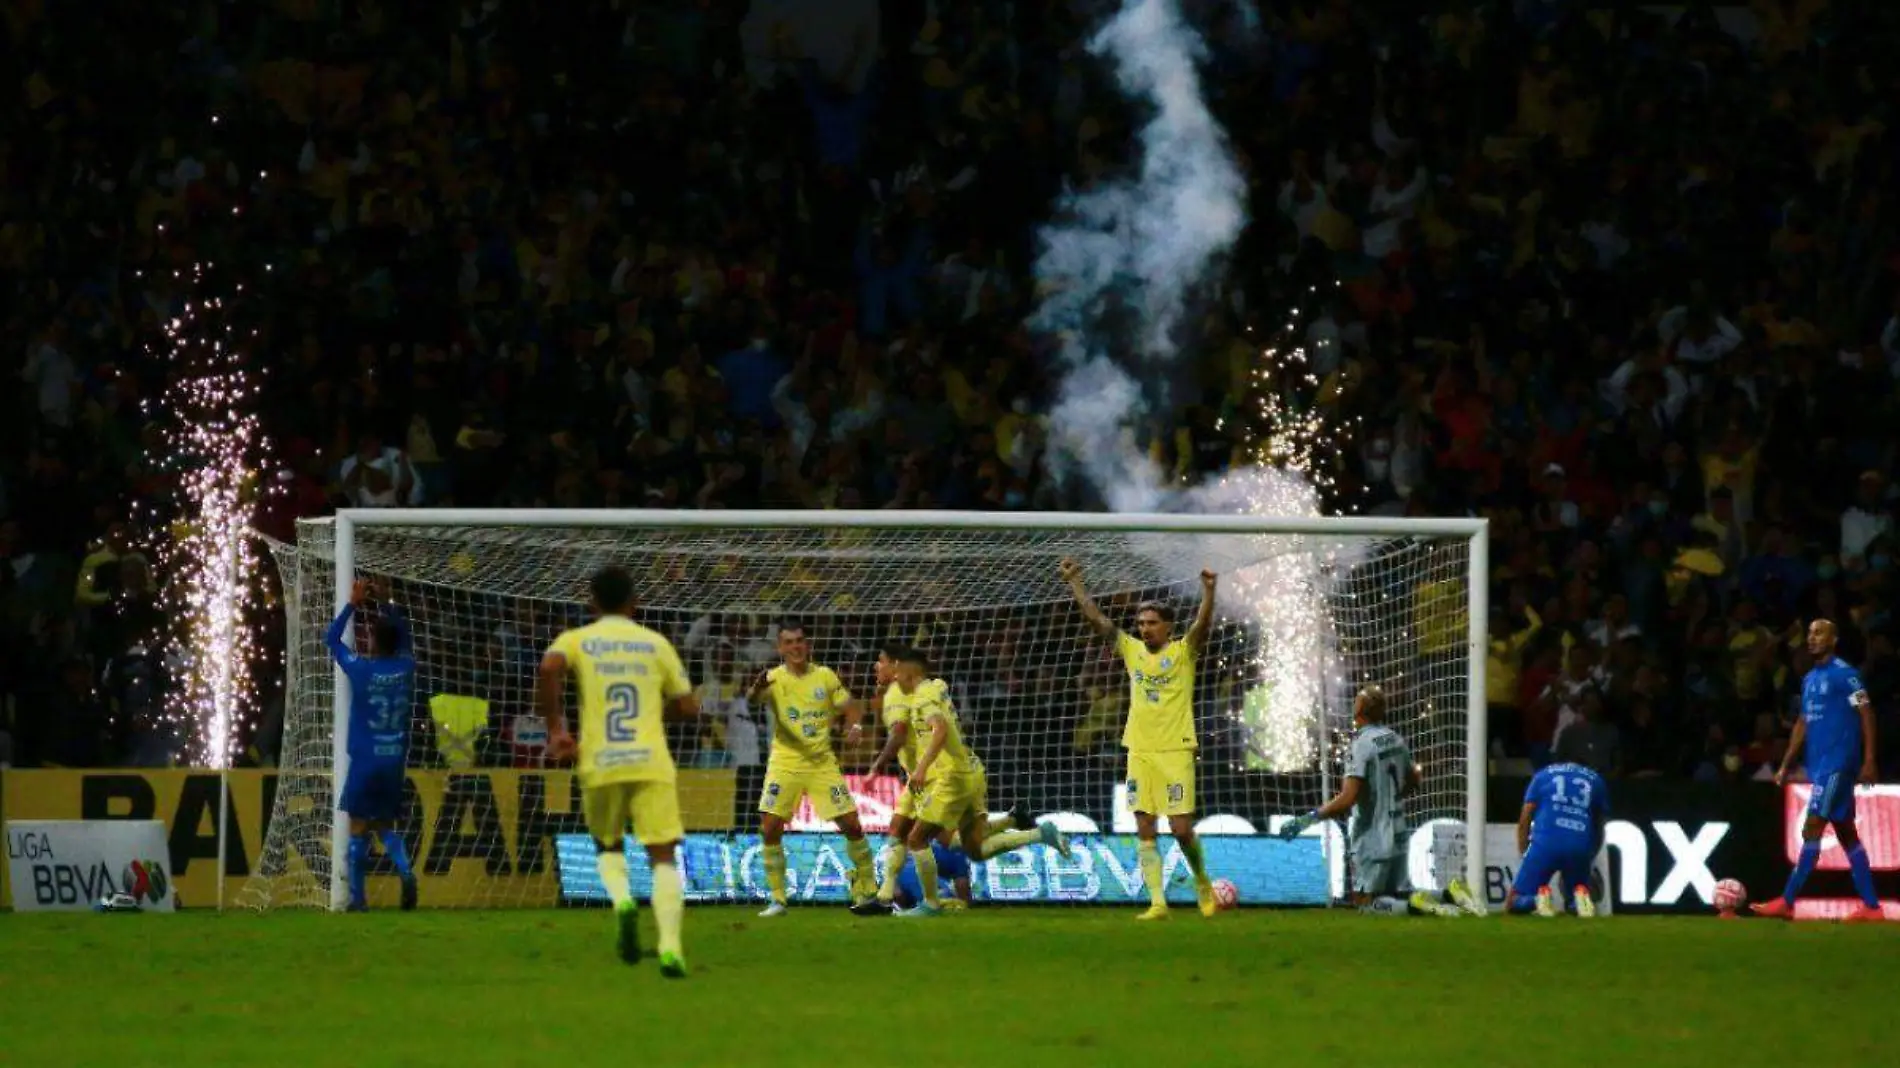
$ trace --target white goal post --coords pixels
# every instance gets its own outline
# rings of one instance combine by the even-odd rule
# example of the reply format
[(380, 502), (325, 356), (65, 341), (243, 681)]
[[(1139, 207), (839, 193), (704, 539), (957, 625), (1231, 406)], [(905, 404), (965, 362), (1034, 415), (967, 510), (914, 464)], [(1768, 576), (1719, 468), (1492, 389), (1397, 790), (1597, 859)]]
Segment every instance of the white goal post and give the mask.
[[(361, 576), (383, 579), (417, 631), (419, 733), (428, 731), (430, 691), (481, 694), (491, 717), (532, 714), (532, 678), (522, 679), (520, 656), (537, 656), (550, 631), (580, 621), (588, 574), (607, 562), (629, 565), (640, 587), (642, 618), (680, 644), (695, 684), (757, 667), (778, 624), (795, 619), (812, 630), (815, 650), (859, 695), (871, 692), (868, 663), (882, 640), (921, 637), (965, 706), (975, 746), (992, 769), (992, 807), (1020, 800), (1073, 831), (1101, 833), (1101, 858), (1087, 871), (985, 866), (982, 892), (994, 900), (1111, 900), (1122, 871), (1119, 841), (1129, 829), (1111, 721), (1128, 682), (1100, 644), (1091, 645), (1056, 568), (1064, 556), (1081, 559), (1090, 591), (1119, 626), (1129, 627), (1136, 600), (1167, 599), (1191, 619), (1203, 566), (1220, 572), (1218, 626), (1199, 659), (1195, 715), (1201, 742), (1197, 813), (1210, 837), (1237, 831), (1247, 840), (1209, 858), (1217, 878), (1226, 860), (1266, 904), (1289, 885), (1271, 828), (1321, 802), (1337, 786), (1353, 695), (1366, 682), (1386, 686), (1396, 726), (1425, 766), (1426, 786), (1409, 801), (1412, 882), (1436, 885), (1455, 870), (1482, 887), (1487, 763), (1485, 691), (1488, 537), (1485, 521), (1459, 518), (1271, 518), (1230, 515), (806, 511), (351, 509), (300, 525), (297, 545), (272, 545), (285, 584), (289, 672), (278, 792), (262, 860), (242, 900), (255, 907), (344, 907), (347, 823), (333, 802), (348, 765), (349, 688), (323, 654), (321, 632)], [(424, 906), (552, 905), (530, 881), (520, 833), (483, 845), (481, 823), (457, 823), (462, 862), (490, 848), (494, 890), (424, 892)], [(742, 900), (753, 896), (744, 845), (724, 847), (725, 884), (688, 887), (689, 900)], [(1341, 896), (1339, 832), (1321, 828), (1305, 844), (1328, 864), (1327, 897)], [(694, 760), (743, 762), (743, 743), (725, 736), (726, 753), (707, 742)], [(825, 900), (825, 875), (814, 860), (806, 895)], [(412, 852), (445, 831), (413, 828)], [(740, 825), (752, 799), (728, 799)]]

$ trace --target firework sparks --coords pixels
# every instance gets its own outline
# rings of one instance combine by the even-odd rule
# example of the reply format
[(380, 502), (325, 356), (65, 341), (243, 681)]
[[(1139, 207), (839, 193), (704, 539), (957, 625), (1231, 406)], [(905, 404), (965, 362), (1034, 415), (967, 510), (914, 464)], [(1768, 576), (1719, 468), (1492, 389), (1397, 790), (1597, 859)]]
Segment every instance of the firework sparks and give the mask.
[(255, 478), (257, 463), (268, 447), (253, 409), (259, 389), (236, 347), (236, 331), (223, 299), (206, 295), (210, 265), (200, 265), (178, 276), (194, 292), (180, 314), (165, 324), (164, 350), (157, 354), (167, 369), (168, 383), (156, 412), (165, 433), (164, 469), (177, 480), (168, 526), (155, 540), (162, 571), (170, 577), (163, 595), (174, 630), (172, 661), (177, 683), (169, 691), (166, 713), (174, 729), (186, 739), (192, 763), (219, 768), (231, 766), (241, 726), (250, 719), (254, 703), (249, 670), (254, 648), (249, 617), (254, 606), (255, 544), (250, 532), (253, 505), (261, 487)]

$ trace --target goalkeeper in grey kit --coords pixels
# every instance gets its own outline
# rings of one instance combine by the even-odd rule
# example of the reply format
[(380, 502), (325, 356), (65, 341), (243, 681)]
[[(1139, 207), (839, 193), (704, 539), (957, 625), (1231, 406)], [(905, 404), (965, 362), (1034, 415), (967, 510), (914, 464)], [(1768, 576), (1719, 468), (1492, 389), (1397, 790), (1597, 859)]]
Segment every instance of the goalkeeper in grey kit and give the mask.
[(1403, 797), (1418, 787), (1423, 776), (1404, 738), (1385, 724), (1387, 702), (1382, 687), (1368, 686), (1355, 697), (1353, 722), (1356, 729), (1348, 755), (1346, 776), (1339, 792), (1326, 804), (1281, 826), (1280, 837), (1289, 841), (1320, 821), (1352, 814), (1349, 836), (1352, 901), (1366, 914), (1396, 916), (1414, 914), (1451, 917), (1484, 911), (1461, 878), (1452, 878), (1445, 898), (1420, 890), (1405, 896), (1407, 856)]

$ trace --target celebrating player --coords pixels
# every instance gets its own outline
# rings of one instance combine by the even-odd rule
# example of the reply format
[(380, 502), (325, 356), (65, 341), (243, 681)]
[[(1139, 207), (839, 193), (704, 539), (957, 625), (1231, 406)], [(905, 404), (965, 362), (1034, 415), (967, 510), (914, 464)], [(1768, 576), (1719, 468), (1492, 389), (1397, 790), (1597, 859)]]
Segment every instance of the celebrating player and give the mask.
[(941, 684), (924, 693), (927, 656), (917, 649), (907, 648), (898, 653), (894, 684), (902, 695), (918, 698), (911, 707), (910, 729), (918, 734), (922, 748), (906, 788), (916, 796), (916, 817), (903, 844), (894, 846), (896, 869), (901, 872), (906, 854), (916, 866), (923, 902), (900, 916), (929, 916), (939, 914), (939, 876), (932, 844), (945, 829), (956, 829), (965, 856), (979, 862), (1038, 841), (1053, 848), (1066, 859), (1071, 853), (1069, 842), (1052, 824), (1044, 823), (1035, 828), (989, 834), (985, 814), (987, 784), (984, 767), (974, 752), (965, 744), (954, 708)]
[(1136, 611), (1136, 637), (1117, 630), (1086, 592), (1082, 570), (1074, 559), (1063, 559), (1059, 569), (1089, 626), (1102, 637), (1112, 636), (1130, 675), (1130, 708), (1122, 742), (1128, 753), (1127, 794), (1136, 816), (1139, 865), (1152, 903), (1139, 919), (1156, 920), (1168, 918), (1162, 859), (1156, 841), (1158, 816), (1165, 815), (1193, 875), (1201, 914), (1211, 917), (1218, 911), (1212, 883), (1194, 827), (1196, 735), (1192, 708), (1196, 660), (1210, 630), (1214, 609), (1217, 577), (1211, 570), (1201, 572), (1202, 600), (1184, 639), (1174, 639), (1174, 609), (1160, 602), (1145, 602)]
[(832, 722), (841, 711), (851, 715), (847, 738), (855, 743), (862, 735), (863, 703), (855, 700), (832, 669), (812, 661), (809, 638), (802, 626), (789, 622), (778, 629), (778, 651), (783, 663), (763, 673), (747, 692), (749, 704), (768, 697), (773, 711), (773, 740), (760, 804), (764, 867), (771, 901), (759, 915), (772, 918), (786, 912), (787, 882), (783, 836), (788, 822), (796, 815), (801, 799), (809, 795), (819, 818), (833, 822), (848, 841), (854, 912), (876, 913), (876, 878), (870, 846), (865, 839), (854, 800), (845, 781), (831, 743)]
[[(624, 840), (629, 822), (649, 857), (660, 966), (663, 976), (682, 979), (687, 972), (680, 944), (684, 896), (675, 850), (684, 836), (678, 801), (675, 767), (662, 722), (668, 708), (684, 718), (698, 714), (697, 700), (678, 653), (664, 636), (630, 620), (635, 604), (633, 579), (623, 567), (610, 566), (593, 575), (590, 589), (596, 622), (560, 633), (541, 660), (537, 698), (548, 732), (547, 753), (553, 761), (575, 755), (585, 821), (597, 847), (597, 869), (616, 910), (619, 957), (631, 965), (640, 959), (636, 903), (630, 886)], [(571, 672), (580, 706), (578, 746), (567, 725), (564, 688)]]
[(343, 640), (368, 597), (368, 585), (360, 579), (354, 583), (349, 603), (337, 614), (326, 635), (326, 645), (349, 682), (348, 770), (337, 807), (349, 817), (348, 876), (351, 912), (367, 910), (365, 885), (372, 830), (401, 879), (401, 908), (409, 911), (417, 906), (417, 884), (402, 836), (392, 828), (403, 799), (415, 666), (406, 619), (394, 605), (386, 604), (371, 626), (368, 656), (356, 655)]
[[(920, 751), (920, 732), (912, 729), (911, 717), (924, 702), (939, 701), (950, 704), (947, 685), (941, 678), (925, 678), (912, 693), (906, 693), (895, 681), (896, 666), (906, 647), (893, 641), (882, 646), (873, 671), (879, 687), (884, 688), (880, 712), (889, 737), (870, 767), (868, 773), (875, 778), (894, 757), (908, 777), (914, 771)], [(901, 792), (889, 827), (889, 841), (884, 858), (884, 873), (877, 900), (885, 906), (892, 905), (901, 886), (900, 875), (911, 870), (905, 866), (907, 856), (906, 841), (917, 814), (916, 796), (907, 788)], [(1032, 822), (1020, 804), (1007, 815), (986, 818), (985, 833), (994, 834), (1016, 828), (1029, 828)], [(968, 862), (966, 857), (962, 863), (967, 877)]]
[[(1385, 724), (1387, 701), (1382, 688), (1371, 684), (1355, 697), (1353, 723), (1357, 729), (1349, 751), (1347, 775), (1338, 794), (1320, 808), (1283, 823), (1279, 836), (1290, 841), (1316, 823), (1352, 813), (1349, 841), (1353, 902), (1366, 914), (1390, 916), (1423, 915), (1458, 916), (1460, 907), (1445, 904), (1422, 890), (1402, 898), (1406, 875), (1404, 795), (1417, 786), (1423, 777), (1404, 738)], [(1451, 899), (1468, 911), (1479, 911), (1462, 879), (1452, 879), (1449, 892)]]
[(1506, 903), (1508, 912), (1525, 913), (1535, 909), (1537, 916), (1555, 916), (1564, 910), (1564, 903), (1550, 884), (1553, 874), (1561, 873), (1578, 917), (1596, 916), (1590, 883), (1592, 863), (1601, 848), (1609, 808), (1607, 784), (1597, 772), (1582, 763), (1552, 764), (1538, 771), (1527, 789), (1517, 828), (1517, 843), (1522, 862)]
[(1875, 889), (1868, 856), (1856, 833), (1854, 786), (1877, 779), (1875, 713), (1856, 669), (1836, 656), (1837, 632), (1832, 620), (1816, 619), (1808, 628), (1807, 647), (1815, 662), (1803, 681), (1802, 711), (1775, 779), (1778, 786), (1786, 782), (1789, 763), (1801, 752), (1811, 788), (1801, 853), (1780, 898), (1752, 906), (1755, 914), (1791, 919), (1796, 898), (1820, 857), (1822, 832), (1831, 823), (1850, 865), (1853, 884), (1863, 903), (1845, 918), (1850, 922), (1880, 922), (1884, 918)]

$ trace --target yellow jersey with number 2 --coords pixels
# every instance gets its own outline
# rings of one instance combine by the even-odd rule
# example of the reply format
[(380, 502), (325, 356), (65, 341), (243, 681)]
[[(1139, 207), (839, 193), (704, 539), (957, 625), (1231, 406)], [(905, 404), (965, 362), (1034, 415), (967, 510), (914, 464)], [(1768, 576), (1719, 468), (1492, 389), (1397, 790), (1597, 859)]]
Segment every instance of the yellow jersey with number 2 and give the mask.
[(1118, 633), (1117, 649), (1130, 675), (1130, 707), (1122, 741), (1124, 748), (1132, 752), (1164, 752), (1197, 749), (1192, 703), (1195, 680), (1195, 651), (1185, 639), (1174, 639), (1157, 651), (1152, 651), (1141, 640), (1125, 632)]
[(673, 781), (677, 777), (662, 721), (667, 700), (690, 694), (692, 687), (676, 649), (663, 635), (620, 616), (605, 616), (592, 624), (561, 633), (549, 649), (563, 658), (573, 676), (580, 707), (576, 771), (583, 788), (616, 782)]
[(837, 767), (837, 759), (831, 744), (831, 723), (851, 699), (850, 693), (831, 668), (812, 663), (803, 674), (795, 674), (783, 664), (768, 672), (768, 692), (773, 711), (774, 727), (769, 766), (787, 771), (814, 770)]

